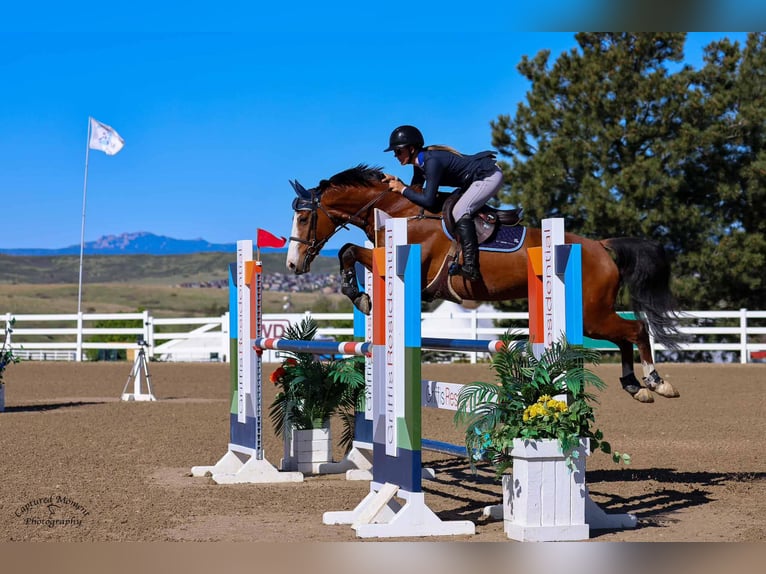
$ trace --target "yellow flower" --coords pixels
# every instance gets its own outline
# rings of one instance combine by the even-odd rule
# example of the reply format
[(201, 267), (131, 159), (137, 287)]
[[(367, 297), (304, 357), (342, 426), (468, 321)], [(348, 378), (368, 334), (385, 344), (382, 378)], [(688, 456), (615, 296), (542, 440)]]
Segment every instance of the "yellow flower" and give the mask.
[(551, 398), (550, 395), (543, 395), (533, 404), (525, 408), (523, 415), (523, 422), (527, 422), (537, 417), (545, 418), (553, 416), (557, 421), (560, 413), (566, 412), (568, 408), (565, 402)]
[(565, 402), (552, 399), (547, 402), (547, 407), (552, 410), (560, 412), (564, 412), (567, 410), (567, 406)]

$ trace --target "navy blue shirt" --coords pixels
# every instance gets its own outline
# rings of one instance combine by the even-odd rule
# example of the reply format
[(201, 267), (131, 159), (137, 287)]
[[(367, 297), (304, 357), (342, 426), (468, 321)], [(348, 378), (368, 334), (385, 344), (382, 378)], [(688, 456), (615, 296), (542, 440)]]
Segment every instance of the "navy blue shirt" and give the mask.
[[(410, 185), (403, 190), (402, 195), (417, 205), (429, 209), (433, 208), (436, 203), (436, 195), (440, 185), (465, 188), (475, 181), (485, 178), (498, 169), (494, 157), (495, 152), (486, 151), (471, 155), (460, 156), (445, 150), (429, 150), (425, 149), (418, 154), (418, 162), (413, 168), (413, 177)], [(422, 186), (422, 194), (411, 188), (411, 186)]]

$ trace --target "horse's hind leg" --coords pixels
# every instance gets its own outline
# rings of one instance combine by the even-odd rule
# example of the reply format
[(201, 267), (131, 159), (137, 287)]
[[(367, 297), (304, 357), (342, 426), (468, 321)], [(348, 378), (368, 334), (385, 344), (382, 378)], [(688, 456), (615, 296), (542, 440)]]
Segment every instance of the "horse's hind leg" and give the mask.
[[(647, 330), (643, 321), (624, 319), (615, 313), (601, 319), (596, 326), (589, 329), (586, 334), (590, 337), (609, 340), (618, 345), (621, 353), (622, 375), (619, 379), (624, 389), (639, 402), (654, 402), (650, 390), (666, 397), (678, 397), (679, 393), (668, 383), (663, 380), (655, 368), (651, 352), (650, 342)], [(634, 374), (633, 355), (633, 347), (634, 343), (638, 349), (643, 371), (643, 383), (647, 386), (643, 387)]]
[(632, 321), (640, 327), (635, 342), (638, 348), (643, 371), (643, 381), (647, 388), (662, 396), (669, 398), (679, 397), (680, 393), (668, 382), (664, 381), (657, 371), (654, 365), (649, 337), (647, 330), (643, 321)]
[(639, 402), (650, 403), (654, 401), (651, 392), (645, 387), (643, 387), (636, 377), (634, 372), (633, 355), (633, 344), (627, 340), (622, 340), (616, 343), (619, 347), (621, 355), (622, 375), (620, 378), (620, 382), (624, 390)]
[(347, 296), (351, 300), (355, 307), (365, 314), (369, 314), (371, 310), (371, 301), (369, 295), (359, 290), (356, 269), (357, 261), (370, 270), (372, 262), (372, 252), (368, 249), (364, 248), (348, 243), (341, 248), (338, 255), (339, 256), (341, 271), (341, 292)]

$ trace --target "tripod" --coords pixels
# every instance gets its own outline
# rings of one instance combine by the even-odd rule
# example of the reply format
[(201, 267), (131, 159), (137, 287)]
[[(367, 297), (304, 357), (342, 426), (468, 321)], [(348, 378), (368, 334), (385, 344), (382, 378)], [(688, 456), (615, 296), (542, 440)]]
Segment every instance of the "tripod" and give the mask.
[[(152, 393), (148, 363), (145, 352), (145, 343), (139, 342), (139, 350), (128, 378), (122, 393), (121, 400), (126, 401), (157, 401)], [(146, 381), (147, 392), (142, 394), (141, 387), (141, 381), (142, 373)], [(126, 392), (132, 380), (133, 382), (133, 393)]]

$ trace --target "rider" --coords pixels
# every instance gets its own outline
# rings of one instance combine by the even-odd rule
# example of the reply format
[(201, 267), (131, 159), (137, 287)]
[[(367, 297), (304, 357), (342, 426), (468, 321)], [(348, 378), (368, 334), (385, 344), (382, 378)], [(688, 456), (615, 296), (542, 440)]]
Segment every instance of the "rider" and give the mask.
[[(464, 155), (451, 147), (438, 145), (424, 146), (424, 137), (417, 127), (403, 124), (392, 131), (389, 140), (389, 147), (383, 151), (392, 151), (402, 165), (413, 164), (413, 177), (409, 187), (394, 176), (386, 174), (384, 179), (392, 191), (398, 192), (411, 201), (434, 212), (439, 185), (461, 188), (462, 194), (455, 203), (452, 212), (463, 251), (463, 265), (450, 268), (450, 275), (460, 274), (471, 281), (480, 279), (477, 231), (472, 217), (500, 188), (503, 182), (502, 172), (495, 162), (495, 151), (486, 151), (471, 155)], [(417, 191), (413, 186), (421, 187), (422, 191)]]

